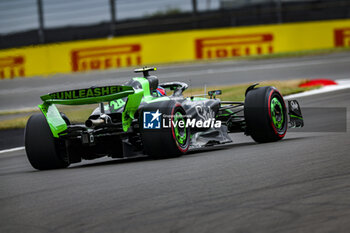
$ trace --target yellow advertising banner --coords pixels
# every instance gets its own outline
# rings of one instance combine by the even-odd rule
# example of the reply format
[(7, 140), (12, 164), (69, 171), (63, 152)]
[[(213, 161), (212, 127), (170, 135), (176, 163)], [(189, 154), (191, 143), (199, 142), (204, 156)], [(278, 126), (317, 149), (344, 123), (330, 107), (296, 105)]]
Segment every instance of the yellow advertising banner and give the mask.
[(122, 67), (148, 65), (177, 62), (182, 62), (257, 55), (326, 49), (338, 47), (350, 47), (350, 20), (334, 20), (328, 21), (257, 26), (199, 30), (142, 35), (62, 43), (36, 46), (14, 49), (0, 50), (0, 79), (19, 77), (28, 77), (38, 75), (46, 75), (94, 70), (114, 69)]

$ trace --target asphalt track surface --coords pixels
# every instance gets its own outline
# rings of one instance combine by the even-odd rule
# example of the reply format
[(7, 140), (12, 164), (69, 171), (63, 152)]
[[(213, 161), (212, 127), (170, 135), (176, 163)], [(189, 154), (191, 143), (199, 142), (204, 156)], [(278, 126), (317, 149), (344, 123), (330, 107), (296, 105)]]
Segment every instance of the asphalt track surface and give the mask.
[[(188, 65), (189, 64), (170, 66), (159, 66), (156, 74), (161, 82), (174, 81), (182, 81), (187, 83), (193, 87), (204, 87), (204, 85), (225, 85), (241, 83), (252, 83), (265, 80), (283, 80), (305, 78), (310, 78), (345, 79), (349, 78), (350, 68), (350, 52), (344, 52), (326, 55), (309, 56), (294, 58), (266, 59), (262, 60), (242, 60), (238, 61), (230, 60), (222, 62), (206, 62)], [(66, 75), (55, 75), (48, 78), (37, 77), (16, 79), (12, 80), (1, 80), (0, 91), (0, 111), (12, 110), (22, 108), (32, 108), (41, 103), (40, 96), (48, 93), (62, 90), (83, 88), (93, 86), (99, 86), (115, 84), (123, 84), (135, 75), (132, 71), (132, 67), (118, 70), (110, 70), (103, 72), (93, 72), (86, 74), (82, 73)]]
[[(323, 127), (323, 132), (299, 132), (295, 130), (288, 132), (285, 139), (277, 143), (257, 144), (243, 134), (231, 134), (234, 143), (190, 153), (179, 158), (162, 160), (151, 160), (144, 158), (125, 160), (102, 159), (76, 164), (67, 169), (36, 172), (28, 163), (23, 150), (0, 155), (0, 232), (186, 232), (348, 232), (350, 228), (350, 142), (349, 126), (341, 132), (327, 132), (343, 122), (333, 121), (330, 113)], [(350, 125), (350, 90), (339, 91), (306, 97), (298, 99), (303, 107), (347, 107), (346, 124)], [(313, 124), (321, 117), (317, 112), (309, 111), (305, 117), (305, 124)]]

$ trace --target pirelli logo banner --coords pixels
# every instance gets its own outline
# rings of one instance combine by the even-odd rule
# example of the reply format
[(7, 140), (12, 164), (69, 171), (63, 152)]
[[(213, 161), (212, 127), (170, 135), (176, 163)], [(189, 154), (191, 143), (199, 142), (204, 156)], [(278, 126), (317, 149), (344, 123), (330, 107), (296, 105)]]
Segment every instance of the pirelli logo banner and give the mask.
[(25, 68), (24, 64), (25, 60), (23, 56), (9, 56), (7, 57), (0, 57), (0, 79), (11, 78), (20, 77), (24, 77), (25, 75)]
[(270, 33), (266, 33), (262, 34), (257, 34), (235, 35), (231, 35), (216, 37), (210, 37), (197, 39), (195, 42), (196, 46), (196, 59), (211, 58), (221, 58), (243, 56), (258, 55), (265, 54), (269, 54), (273, 53), (273, 35)]
[(335, 47), (350, 47), (350, 27), (346, 28), (339, 28), (334, 30), (334, 39)]
[[(350, 47), (350, 19), (344, 20), (334, 20), (314, 22), (296, 23), (242, 27), (233, 27), (214, 29), (193, 30), (143, 35), (126, 36), (93, 40), (88, 40), (36, 46), (14, 49), (0, 50), (0, 80), (18, 77), (46, 76), (58, 73), (86, 72), (129, 67), (152, 66), (167, 63), (189, 62), (199, 60), (230, 59), (241, 57), (286, 53), (311, 50), (317, 50), (346, 47)], [(79, 93), (67, 93), (67, 99), (70, 95), (78, 96)], [(99, 78), (97, 72), (95, 72), (97, 80)]]
[(105, 46), (85, 48), (78, 49), (72, 50), (71, 54), (72, 62), (72, 72), (80, 71), (95, 70), (100, 70), (114, 68), (118, 68), (124, 66), (134, 66), (141, 65), (141, 44), (124, 44), (126, 45)]

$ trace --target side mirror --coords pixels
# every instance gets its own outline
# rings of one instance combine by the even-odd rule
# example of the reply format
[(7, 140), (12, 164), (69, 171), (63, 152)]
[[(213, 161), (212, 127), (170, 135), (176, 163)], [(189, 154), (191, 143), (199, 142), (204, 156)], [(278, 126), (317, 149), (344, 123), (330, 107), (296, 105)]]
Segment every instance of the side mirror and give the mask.
[(215, 100), (217, 95), (221, 95), (222, 93), (222, 91), (220, 90), (212, 90), (214, 91), (209, 91), (208, 94), (210, 97), (210, 99), (214, 98)]

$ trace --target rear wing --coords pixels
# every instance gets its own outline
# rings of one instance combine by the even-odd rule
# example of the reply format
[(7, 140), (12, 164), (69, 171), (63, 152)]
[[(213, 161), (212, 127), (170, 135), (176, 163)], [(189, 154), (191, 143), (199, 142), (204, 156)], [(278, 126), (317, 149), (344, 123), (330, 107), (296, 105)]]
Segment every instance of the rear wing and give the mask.
[(47, 94), (40, 97), (46, 104), (52, 104), (73, 105), (81, 105), (97, 103), (103, 102), (107, 102), (121, 98), (125, 97), (135, 92), (131, 86), (123, 86), (115, 85), (113, 86), (93, 87), (85, 89), (70, 90), (52, 93)]
[(58, 138), (60, 133), (64, 132), (67, 128), (67, 124), (62, 117), (55, 104), (68, 105), (81, 105), (108, 102), (129, 96), (128, 100), (124, 108), (122, 119), (123, 123), (123, 130), (127, 131), (131, 124), (131, 122), (134, 118), (134, 115), (137, 110), (143, 96), (143, 90), (135, 90), (130, 86), (123, 86), (115, 85), (113, 86), (94, 87), (83, 89), (70, 90), (46, 94), (40, 97), (43, 101), (43, 104), (38, 105), (38, 106), (46, 118), (52, 133), (54, 137)]

